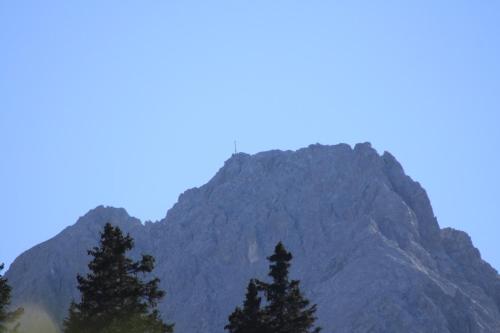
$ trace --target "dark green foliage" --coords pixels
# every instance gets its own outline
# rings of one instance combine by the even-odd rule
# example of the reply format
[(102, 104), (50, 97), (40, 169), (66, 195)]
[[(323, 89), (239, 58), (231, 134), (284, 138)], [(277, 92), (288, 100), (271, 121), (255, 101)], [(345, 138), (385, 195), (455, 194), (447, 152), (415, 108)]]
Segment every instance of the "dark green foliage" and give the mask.
[[(309, 305), (310, 302), (302, 295), (299, 286), (300, 282), (297, 280), (289, 280), (288, 276), (290, 264), (293, 256), (288, 252), (280, 241), (275, 248), (274, 254), (267, 259), (270, 261), (270, 270), (269, 275), (272, 279), (272, 283), (266, 283), (261, 281), (255, 280), (250, 281), (243, 309), (237, 308), (229, 317), (229, 324), (224, 328), (231, 333), (320, 333), (320, 327), (314, 328), (316, 305)], [(258, 291), (263, 291), (267, 301), (265, 307), (261, 309), (261, 300), (258, 296)]]
[[(0, 275), (0, 333), (9, 332), (15, 332), (19, 324), (14, 325), (15, 321), (20, 317), (23, 312), (23, 308), (19, 308), (13, 311), (9, 312), (8, 307), (10, 303), (11, 297), (11, 288), (8, 284), (7, 279)], [(0, 272), (3, 270), (4, 266), (3, 264), (0, 264)]]
[(85, 277), (78, 275), (77, 279), (81, 297), (80, 303), (72, 302), (69, 311), (69, 315), (64, 323), (64, 333), (168, 333), (173, 331), (173, 325), (168, 325), (163, 322), (156, 307), (158, 303), (166, 293), (158, 288), (159, 279), (155, 278), (146, 282), (141, 279), (146, 273), (150, 273), (154, 267), (154, 257), (147, 255), (143, 255), (141, 260), (136, 262), (125, 256), (125, 253), (133, 248), (133, 240), (128, 234), (124, 236), (119, 228), (107, 223), (104, 228), (104, 232), (101, 234), (100, 245), (87, 252), (94, 257), (89, 264), (90, 273)]
[(258, 295), (258, 289), (254, 280), (250, 280), (247, 289), (246, 298), (244, 302), (243, 309), (237, 307), (233, 313), (229, 317), (229, 324), (224, 327), (231, 333), (266, 333), (266, 326), (264, 314), (260, 308), (261, 303), (261, 299)]
[(268, 325), (270, 329), (273, 333), (302, 333), (319, 332), (321, 328), (313, 328), (315, 319), (316, 305), (309, 306), (309, 302), (302, 294), (299, 287), (300, 282), (297, 280), (289, 280), (288, 275), (292, 254), (286, 250), (282, 243), (280, 242), (276, 245), (274, 254), (267, 259), (271, 262), (269, 275), (272, 279), (271, 283), (258, 282), (258, 285), (265, 293), (268, 303), (264, 311), (267, 317)]

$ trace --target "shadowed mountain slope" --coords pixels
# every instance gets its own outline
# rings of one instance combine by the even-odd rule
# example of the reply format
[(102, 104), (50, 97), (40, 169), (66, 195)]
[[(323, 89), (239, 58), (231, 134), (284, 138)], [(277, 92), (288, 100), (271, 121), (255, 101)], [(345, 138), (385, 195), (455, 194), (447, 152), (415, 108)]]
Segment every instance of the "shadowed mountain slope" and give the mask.
[(496, 271), (482, 259), (466, 233), (448, 228), (440, 230), (425, 190), (405, 174), (400, 164), (387, 152), (380, 156), (367, 142), (353, 147), (343, 144), (332, 146), (314, 145), (295, 151), (271, 151), (250, 155), (241, 153), (233, 155), (207, 184), (184, 192), (162, 221), (143, 224), (121, 209), (99, 206), (53, 238), (28, 250), (17, 258), (6, 275), (13, 287), (14, 304), (35, 304), (44, 308), (59, 322), (66, 315), (69, 302), (78, 297), (75, 275), (86, 271), (88, 257), (85, 251), (97, 243), (98, 233), (106, 222), (116, 224), (135, 238), (136, 245), (134, 255), (149, 253), (156, 257), (157, 266), (154, 272), (162, 281), (161, 285), (167, 292), (166, 300), (160, 306), (165, 320), (176, 322), (176, 332), (209, 333), (222, 332), (229, 313), (242, 301), (248, 280), (252, 277), (267, 279), (267, 257), (280, 239), (293, 254), (291, 277), (301, 280), (307, 298), (318, 305), (318, 322), (325, 332), (420, 332), (424, 333), (500, 332), (500, 280)]

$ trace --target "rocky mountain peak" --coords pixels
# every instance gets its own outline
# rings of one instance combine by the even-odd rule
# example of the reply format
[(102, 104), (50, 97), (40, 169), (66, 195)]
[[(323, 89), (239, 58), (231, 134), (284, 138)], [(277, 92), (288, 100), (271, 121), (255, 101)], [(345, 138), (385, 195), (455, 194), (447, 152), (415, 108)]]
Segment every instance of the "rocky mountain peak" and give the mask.
[(318, 320), (327, 332), (500, 332), (500, 284), (497, 272), (483, 261), (465, 233), (449, 229), (440, 230), (429, 199), (423, 187), (406, 175), (400, 164), (388, 151), (381, 155), (366, 142), (351, 147), (345, 143), (331, 146), (316, 144), (294, 151), (272, 150), (251, 155), (243, 153), (233, 154), (207, 184), (184, 192), (162, 222), (143, 225), (124, 210), (99, 206), (54, 238), (28, 251), (16, 260), (7, 274), (13, 284), (15, 303), (36, 302), (45, 307), (59, 321), (64, 317), (69, 301), (78, 295), (74, 276), (86, 270), (86, 250), (97, 243), (99, 227), (110, 221), (132, 234), (136, 241), (135, 255), (146, 252), (155, 256), (158, 264), (154, 273), (162, 279), (162, 287), (167, 290), (167, 299), (161, 306), (163, 316), (169, 321), (174, 321), (179, 332), (220, 332), (231, 310), (241, 302), (246, 284), (251, 277), (266, 279), (267, 263), (265, 259), (278, 241), (282, 241), (293, 254), (292, 276), (301, 280), (307, 296), (318, 305)]

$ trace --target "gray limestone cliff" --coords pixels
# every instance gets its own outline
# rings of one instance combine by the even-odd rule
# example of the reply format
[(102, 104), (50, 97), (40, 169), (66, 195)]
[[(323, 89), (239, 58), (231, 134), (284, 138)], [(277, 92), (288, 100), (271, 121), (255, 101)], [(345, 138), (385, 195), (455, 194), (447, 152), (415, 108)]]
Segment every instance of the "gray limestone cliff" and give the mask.
[(118, 225), (135, 238), (136, 246), (133, 255), (149, 253), (156, 257), (157, 265), (155, 272), (168, 295), (160, 307), (165, 320), (176, 322), (176, 331), (189, 333), (222, 332), (229, 313), (242, 302), (246, 284), (251, 277), (267, 279), (267, 257), (280, 239), (293, 254), (292, 276), (301, 280), (307, 298), (318, 305), (318, 322), (325, 332), (420, 332), (424, 333), (500, 332), (500, 278), (496, 271), (482, 259), (466, 233), (448, 228), (440, 230), (425, 189), (405, 174), (401, 166), (390, 153), (379, 154), (366, 142), (352, 147), (344, 144), (332, 146), (314, 145), (295, 151), (271, 151), (250, 155), (242, 153), (233, 155), (207, 184), (184, 192), (162, 221), (143, 224), (121, 209), (99, 206), (53, 238), (28, 250), (17, 258), (6, 275), (12, 285), (15, 304), (36, 304), (45, 308), (60, 323), (72, 298), (78, 299), (75, 275), (86, 271), (88, 249), (96, 244), (99, 232), (106, 221)]

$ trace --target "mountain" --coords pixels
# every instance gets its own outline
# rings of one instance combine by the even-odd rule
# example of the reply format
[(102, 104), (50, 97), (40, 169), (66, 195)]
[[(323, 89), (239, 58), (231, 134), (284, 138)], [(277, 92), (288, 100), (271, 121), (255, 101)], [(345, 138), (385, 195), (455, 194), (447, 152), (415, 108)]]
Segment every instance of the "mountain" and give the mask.
[(251, 155), (242, 153), (234, 154), (207, 184), (184, 192), (162, 221), (143, 224), (120, 208), (96, 207), (55, 237), (28, 250), (16, 259), (6, 275), (13, 287), (14, 304), (33, 304), (44, 309), (59, 323), (66, 314), (70, 299), (78, 298), (75, 275), (86, 271), (87, 250), (96, 244), (103, 225), (110, 221), (135, 237), (136, 247), (133, 254), (150, 253), (156, 257), (157, 265), (155, 272), (168, 295), (160, 307), (165, 320), (176, 322), (176, 332), (222, 332), (229, 313), (242, 302), (247, 282), (252, 277), (266, 280), (268, 267), (266, 257), (272, 253), (274, 245), (281, 239), (294, 256), (291, 275), (301, 281), (306, 297), (318, 305), (318, 322), (326, 332), (426, 332), (500, 332), (500, 280), (496, 270), (483, 260), (466, 233), (448, 228), (440, 229), (425, 190), (405, 174), (402, 167), (390, 153), (378, 154), (368, 142), (352, 147), (345, 144), (330, 146), (314, 145), (295, 151), (269, 151)]

